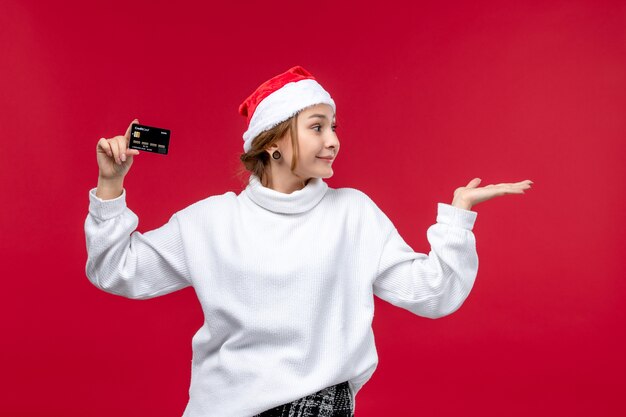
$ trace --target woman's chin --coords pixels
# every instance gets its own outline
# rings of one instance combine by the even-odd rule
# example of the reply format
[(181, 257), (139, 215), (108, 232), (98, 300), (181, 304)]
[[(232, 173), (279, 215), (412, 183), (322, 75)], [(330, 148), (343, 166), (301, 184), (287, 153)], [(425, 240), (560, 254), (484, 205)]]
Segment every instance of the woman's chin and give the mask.
[(328, 166), (321, 169), (312, 169), (310, 170), (308, 175), (304, 176), (305, 177), (325, 178), (329, 178), (333, 176), (334, 172), (332, 167)]
[(334, 172), (331, 167), (330, 172), (324, 173), (318, 177), (322, 178), (329, 178), (333, 176)]

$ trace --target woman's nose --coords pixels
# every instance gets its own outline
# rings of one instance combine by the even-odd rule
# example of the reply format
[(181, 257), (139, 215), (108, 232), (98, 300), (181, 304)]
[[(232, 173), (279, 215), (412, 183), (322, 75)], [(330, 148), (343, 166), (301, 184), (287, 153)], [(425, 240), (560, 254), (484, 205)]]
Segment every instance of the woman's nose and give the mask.
[(339, 140), (336, 134), (331, 134), (333, 135), (329, 135), (329, 137), (326, 142), (326, 146), (330, 148), (338, 148), (339, 146)]

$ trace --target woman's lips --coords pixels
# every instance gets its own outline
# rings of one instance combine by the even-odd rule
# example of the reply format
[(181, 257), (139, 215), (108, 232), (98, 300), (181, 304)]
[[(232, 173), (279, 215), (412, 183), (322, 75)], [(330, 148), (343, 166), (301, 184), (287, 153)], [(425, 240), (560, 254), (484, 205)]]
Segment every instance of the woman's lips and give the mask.
[(332, 157), (317, 157), (317, 158), (328, 162), (331, 162), (335, 159)]

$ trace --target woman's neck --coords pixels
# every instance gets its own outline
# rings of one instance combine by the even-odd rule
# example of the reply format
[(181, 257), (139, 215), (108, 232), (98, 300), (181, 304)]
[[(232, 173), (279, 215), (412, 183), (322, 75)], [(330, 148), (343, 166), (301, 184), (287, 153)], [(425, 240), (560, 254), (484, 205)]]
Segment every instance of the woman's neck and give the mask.
[(290, 177), (292, 178), (287, 178), (283, 176), (276, 176), (276, 178), (272, 178), (270, 174), (264, 176), (262, 183), (263, 186), (285, 194), (290, 194), (295, 191), (303, 189), (309, 182), (310, 178), (305, 180), (295, 176)]

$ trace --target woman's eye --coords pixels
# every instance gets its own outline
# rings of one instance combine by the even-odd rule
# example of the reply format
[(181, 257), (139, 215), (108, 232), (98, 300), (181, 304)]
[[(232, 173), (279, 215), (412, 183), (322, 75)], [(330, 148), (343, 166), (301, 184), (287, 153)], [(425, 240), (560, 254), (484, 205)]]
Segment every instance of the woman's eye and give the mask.
[[(316, 125), (312, 127), (312, 128), (318, 132), (322, 131), (321, 130), (321, 125)], [(337, 125), (332, 125), (334, 126), (331, 126), (334, 132), (337, 127)]]

